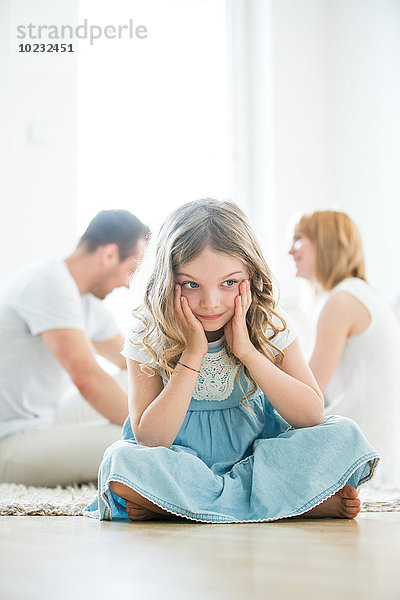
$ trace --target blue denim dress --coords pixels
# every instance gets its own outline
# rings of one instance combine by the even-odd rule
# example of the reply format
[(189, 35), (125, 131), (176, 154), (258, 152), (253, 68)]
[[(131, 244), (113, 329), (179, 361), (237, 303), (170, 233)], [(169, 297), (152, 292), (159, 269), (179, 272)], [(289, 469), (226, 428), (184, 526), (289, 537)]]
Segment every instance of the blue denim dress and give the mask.
[[(272, 521), (303, 514), (333, 495), (346, 484), (357, 487), (371, 478), (380, 457), (366, 439), (357, 424), (348, 418), (331, 416), (322, 425), (294, 430), (276, 411), (259, 388), (248, 401), (248, 409), (240, 401), (248, 384), (242, 372), (227, 373), (225, 391), (230, 394), (224, 399), (213, 400), (213, 384), (216, 372), (204, 372), (202, 367), (200, 381), (177, 437), (171, 447), (148, 447), (136, 443), (128, 418), (124, 424), (122, 438), (107, 449), (100, 467), (98, 496), (86, 510), (85, 515), (105, 520), (128, 520), (125, 501), (114, 494), (109, 487), (111, 481), (123, 483), (170, 513), (196, 521), (211, 523), (230, 523)], [(217, 364), (213, 359), (220, 358), (224, 352), (223, 347), (213, 347), (208, 354), (211, 366)], [(202, 386), (205, 391), (201, 400), (198, 391)]]

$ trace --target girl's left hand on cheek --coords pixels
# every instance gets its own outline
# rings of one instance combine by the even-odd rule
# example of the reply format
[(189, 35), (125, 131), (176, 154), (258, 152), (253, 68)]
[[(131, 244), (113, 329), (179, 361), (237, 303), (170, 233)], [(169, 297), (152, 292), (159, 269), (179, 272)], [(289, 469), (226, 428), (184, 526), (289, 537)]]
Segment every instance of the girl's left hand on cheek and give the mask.
[(246, 320), (246, 315), (251, 303), (251, 297), (250, 280), (243, 280), (239, 287), (239, 294), (235, 299), (235, 312), (231, 320), (225, 325), (224, 330), (225, 336), (228, 344), (237, 358), (241, 359), (253, 349), (254, 347), (250, 340)]

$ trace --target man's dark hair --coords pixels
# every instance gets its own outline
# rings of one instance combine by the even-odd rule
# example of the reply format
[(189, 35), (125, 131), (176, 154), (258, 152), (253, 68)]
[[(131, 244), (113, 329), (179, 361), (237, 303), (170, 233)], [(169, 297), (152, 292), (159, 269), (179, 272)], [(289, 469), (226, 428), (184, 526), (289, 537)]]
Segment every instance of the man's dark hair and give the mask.
[(88, 252), (94, 252), (101, 246), (113, 243), (118, 244), (120, 260), (122, 261), (132, 254), (134, 248), (138, 240), (142, 238), (146, 238), (150, 232), (149, 228), (145, 225), (135, 216), (127, 210), (117, 209), (112, 210), (104, 210), (100, 212), (92, 219), (78, 244), (78, 248), (83, 245)]

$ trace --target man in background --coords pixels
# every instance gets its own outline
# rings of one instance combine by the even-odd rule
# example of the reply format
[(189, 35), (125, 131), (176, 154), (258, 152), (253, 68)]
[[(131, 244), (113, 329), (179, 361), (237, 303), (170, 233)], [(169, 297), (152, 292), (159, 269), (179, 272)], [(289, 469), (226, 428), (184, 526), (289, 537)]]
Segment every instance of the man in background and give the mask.
[[(94, 217), (75, 249), (65, 260), (50, 259), (24, 269), (2, 284), (0, 291), (0, 482), (8, 482), (52, 486), (96, 480), (99, 463), (107, 446), (120, 438), (121, 426), (128, 414), (127, 395), (115, 380), (97, 363), (96, 354), (101, 355), (122, 369), (127, 368), (121, 353), (123, 338), (102, 300), (115, 288), (128, 285), (129, 279), (139, 264), (147, 242), (148, 228), (126, 210), (106, 210)], [(69, 413), (62, 406), (62, 398), (73, 381), (88, 410)]]

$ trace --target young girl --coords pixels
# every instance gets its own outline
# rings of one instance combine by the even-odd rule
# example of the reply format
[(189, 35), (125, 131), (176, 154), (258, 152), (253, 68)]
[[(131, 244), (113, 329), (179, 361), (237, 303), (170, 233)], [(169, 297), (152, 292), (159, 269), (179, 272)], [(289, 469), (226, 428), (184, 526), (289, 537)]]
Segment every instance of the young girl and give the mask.
[(341, 211), (315, 211), (301, 218), (295, 229), (294, 242), (290, 252), (296, 263), (298, 277), (306, 278), (312, 286), (326, 293), (322, 309), (319, 314), (314, 348), (310, 362), (310, 366), (327, 402), (326, 414), (339, 414), (354, 419), (382, 457), (381, 465), (374, 480), (374, 486), (387, 489), (400, 487), (400, 325), (391, 307), (366, 281), (361, 237), (356, 225), (348, 215)]
[(98, 499), (87, 510), (102, 519), (144, 520), (175, 515), (202, 522), (237, 522), (270, 521), (294, 516), (355, 518), (361, 507), (355, 488), (373, 475), (378, 456), (355, 423), (345, 418), (331, 417), (324, 423), (322, 395), (303, 357), (289, 320), (277, 309), (273, 294), (270, 273), (252, 229), (244, 214), (235, 204), (207, 199), (186, 204), (173, 212), (160, 230), (154, 269), (147, 286), (144, 304), (138, 314), (138, 324), (127, 337), (123, 353), (127, 359), (130, 380), (129, 417), (124, 427), (122, 439), (107, 450), (100, 468)]

